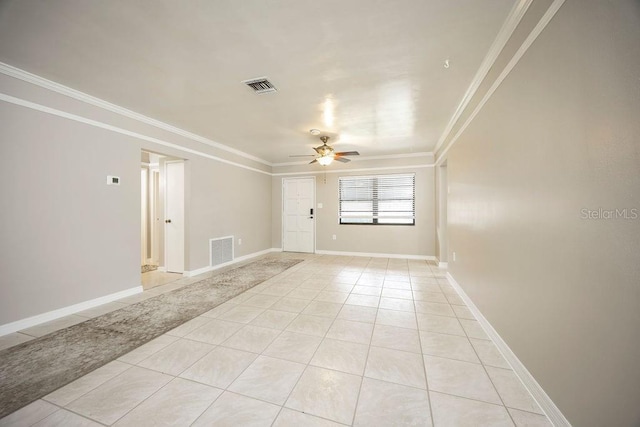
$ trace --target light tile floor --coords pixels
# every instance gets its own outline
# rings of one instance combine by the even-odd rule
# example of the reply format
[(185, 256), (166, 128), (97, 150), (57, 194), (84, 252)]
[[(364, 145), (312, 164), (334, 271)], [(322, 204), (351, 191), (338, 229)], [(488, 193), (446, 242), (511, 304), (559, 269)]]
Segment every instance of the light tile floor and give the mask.
[[(550, 424), (438, 267), (423, 261), (373, 258), (277, 254), (282, 257), (303, 257), (307, 260), (64, 387), (1, 420), (0, 426), (91, 426), (108, 425), (125, 426), (167, 425), (192, 426), (406, 426), (546, 426)], [(176, 280), (140, 294), (0, 339), (0, 347), (7, 347), (66, 326), (192, 283), (203, 277)]]
[(176, 273), (171, 273), (155, 270), (141, 274), (141, 284), (145, 290), (151, 289), (156, 287), (170, 283), (182, 278), (182, 274)]

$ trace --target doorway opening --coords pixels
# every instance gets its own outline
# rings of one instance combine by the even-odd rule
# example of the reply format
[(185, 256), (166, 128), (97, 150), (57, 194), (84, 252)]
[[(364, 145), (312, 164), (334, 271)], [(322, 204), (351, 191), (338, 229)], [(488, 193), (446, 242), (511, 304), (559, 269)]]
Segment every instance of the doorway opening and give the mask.
[[(142, 151), (141, 156), (141, 224), (140, 238), (141, 244), (141, 284), (145, 290), (157, 286), (166, 284), (181, 278), (184, 267), (184, 160), (157, 153)], [(170, 168), (173, 173), (167, 174), (167, 164), (180, 164), (182, 173), (175, 173), (174, 168)], [(172, 224), (172, 230), (182, 230), (182, 233), (172, 233), (169, 241), (167, 241), (167, 224)], [(173, 263), (168, 263), (168, 255)], [(167, 209), (170, 203), (173, 209)], [(176, 216), (170, 217), (168, 212)], [(177, 210), (181, 215), (175, 214)], [(171, 269), (166, 268), (170, 265)]]

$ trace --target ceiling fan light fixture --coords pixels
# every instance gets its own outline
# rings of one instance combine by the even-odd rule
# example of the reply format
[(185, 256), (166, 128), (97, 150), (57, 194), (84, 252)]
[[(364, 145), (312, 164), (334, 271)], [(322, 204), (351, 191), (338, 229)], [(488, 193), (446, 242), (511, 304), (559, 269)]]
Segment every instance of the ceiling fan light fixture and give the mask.
[(319, 164), (323, 166), (327, 166), (331, 164), (333, 160), (333, 156), (329, 155), (325, 156), (323, 156), (318, 158), (317, 160)]
[[(289, 157), (305, 157), (310, 156), (316, 158), (308, 164), (313, 164), (318, 163), (323, 166), (328, 166), (335, 160), (342, 163), (347, 163), (351, 161), (345, 157), (348, 156), (356, 156), (360, 154), (356, 151), (335, 152), (334, 148), (328, 145), (329, 136), (320, 136), (320, 140), (322, 141), (323, 145), (313, 148), (315, 155), (293, 155)], [(314, 129), (309, 131), (313, 134)]]
[(323, 146), (319, 148), (318, 149), (318, 153), (322, 156), (324, 157), (329, 156), (333, 157), (334, 153), (333, 149), (331, 147), (327, 146)]

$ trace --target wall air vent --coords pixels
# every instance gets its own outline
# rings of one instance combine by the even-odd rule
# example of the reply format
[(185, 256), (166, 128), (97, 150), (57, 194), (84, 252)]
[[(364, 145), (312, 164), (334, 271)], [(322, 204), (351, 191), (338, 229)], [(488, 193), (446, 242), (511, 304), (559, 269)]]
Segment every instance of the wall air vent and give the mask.
[(261, 78), (257, 78), (243, 81), (242, 83), (246, 84), (249, 87), (254, 90), (255, 93), (260, 94), (270, 92), (274, 92), (278, 90), (275, 87), (265, 76)]
[(226, 237), (210, 239), (210, 266), (214, 267), (229, 263), (234, 260), (234, 236), (226, 236)]

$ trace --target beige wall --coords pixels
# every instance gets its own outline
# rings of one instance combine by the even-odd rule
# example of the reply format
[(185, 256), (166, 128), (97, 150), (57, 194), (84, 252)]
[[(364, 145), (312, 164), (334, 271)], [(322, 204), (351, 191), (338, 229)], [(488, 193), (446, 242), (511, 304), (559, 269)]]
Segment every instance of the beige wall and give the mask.
[[(141, 135), (132, 136), (7, 102), (0, 102), (0, 194), (4, 203), (0, 215), (0, 325), (136, 287), (140, 285), (140, 169), (141, 149), (185, 160), (186, 258), (185, 269), (194, 270), (209, 266), (209, 238), (232, 235), (243, 239), (243, 244), (236, 247), (236, 257), (271, 248), (271, 176), (225, 163), (171, 146), (179, 143), (205, 154), (269, 172), (271, 167), (256, 162), (84, 103), (4, 75), (0, 75), (0, 93), (48, 107)], [(121, 186), (106, 186), (106, 175), (116, 175), (122, 178)]]
[[(640, 328), (640, 219), (583, 219), (583, 209), (640, 209), (640, 2), (633, 0), (606, 2), (595, 0), (568, 0), (454, 146), (448, 155), (449, 199), (449, 268), (451, 273), (572, 424), (578, 426), (640, 426), (640, 340), (637, 335)], [(455, 263), (450, 256), (454, 250), (458, 256)]]
[[(186, 163), (189, 178), (190, 190), (188, 210), (189, 220), (188, 238), (189, 246), (188, 270), (194, 270), (209, 265), (209, 239), (231, 235), (235, 237), (235, 256), (238, 257), (271, 248), (271, 177), (221, 163), (216, 163), (202, 158), (194, 157)], [(242, 239), (242, 244), (238, 246), (238, 239)]]
[[(140, 147), (135, 141), (125, 137), (116, 138), (109, 132), (12, 105), (0, 102), (0, 192), (3, 201), (0, 213), (0, 281), (0, 325), (140, 285)], [(121, 186), (106, 186), (106, 175), (120, 176)]]
[[(322, 209), (316, 209), (316, 250), (323, 251), (354, 252), (425, 256), (433, 257), (435, 253), (435, 230), (434, 167), (421, 167), (402, 169), (378, 170), (362, 170), (363, 163), (354, 163), (353, 168), (361, 170), (336, 173), (316, 174), (316, 202), (324, 204)], [(395, 173), (416, 173), (416, 226), (382, 226), (340, 225), (338, 220), (339, 210), (338, 180), (339, 176), (353, 176), (383, 174), (392, 174)], [(274, 176), (272, 186), (273, 195), (272, 202), (272, 242), (273, 247), (281, 247), (282, 231), (282, 180), (289, 176)], [(314, 176), (307, 174), (301, 174), (296, 176)], [(331, 239), (335, 233), (336, 240)]]

